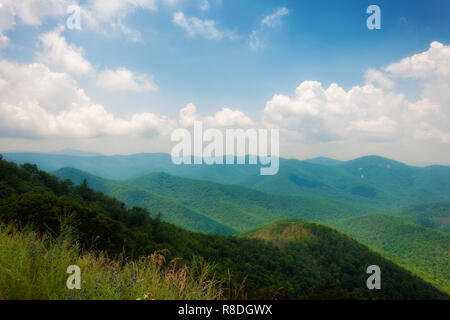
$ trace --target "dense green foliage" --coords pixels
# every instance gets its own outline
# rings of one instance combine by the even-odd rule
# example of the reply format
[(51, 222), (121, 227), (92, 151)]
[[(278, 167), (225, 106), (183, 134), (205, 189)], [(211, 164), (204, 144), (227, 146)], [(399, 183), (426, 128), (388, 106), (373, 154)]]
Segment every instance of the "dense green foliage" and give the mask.
[(414, 224), (398, 217), (383, 215), (367, 215), (369, 216), (356, 217), (347, 219), (340, 222), (336, 227), (358, 241), (375, 249), (396, 263), (404, 267), (440, 288), (450, 294), (450, 235)]
[(412, 222), (425, 227), (435, 229), (443, 232), (450, 233), (450, 202), (440, 202), (438, 203), (428, 203), (409, 207), (400, 209), (393, 212), (393, 214), (404, 218)]
[[(215, 266), (216, 277), (231, 289), (224, 296), (236, 297), (242, 294), (239, 290), (244, 282), (246, 295), (250, 298), (326, 298), (424, 299), (449, 298), (430, 285), (353, 240), (326, 227), (312, 224), (302, 224), (315, 238), (295, 241), (286, 246), (289, 250), (267, 243), (263, 240), (188, 232), (150, 216), (145, 209), (135, 208), (126, 209), (124, 204), (101, 193), (92, 191), (85, 182), (74, 188), (68, 181), (62, 182), (31, 165), (25, 165), (20, 168), (14, 164), (0, 160), (0, 221), (18, 226), (32, 225), (35, 230), (53, 235), (66, 234), (80, 243), (81, 248), (105, 252), (111, 256), (125, 255), (132, 258), (148, 255), (157, 250), (168, 249), (167, 259), (179, 257), (187, 261), (205, 261)], [(365, 288), (365, 269), (372, 264), (378, 264), (383, 270), (383, 290), (371, 291)]]
[[(396, 277), (396, 271), (393, 264), (382, 261), (366, 248), (355, 241), (343, 235), (336, 231), (317, 224), (292, 221), (281, 221), (257, 229), (244, 235), (245, 237), (261, 239), (280, 248), (284, 254), (291, 256), (305, 272), (298, 278), (294, 278), (293, 283), (296, 284), (309, 280), (307, 274), (319, 271), (326, 279), (335, 279), (337, 273), (346, 273), (338, 279), (341, 287), (348, 288), (365, 281), (365, 271), (364, 267), (370, 260), (372, 264), (379, 265), (382, 271), (383, 290), (391, 290), (391, 286), (396, 287), (400, 284), (389, 281)], [(309, 252), (313, 256), (312, 260), (305, 261), (303, 258), (305, 252)], [(408, 286), (403, 281), (401, 286)], [(346, 269), (341, 269), (343, 265)], [(311, 286), (306, 284), (306, 287)]]
[(108, 179), (122, 180), (138, 178), (150, 173), (163, 172), (173, 175), (189, 178), (243, 186), (271, 193), (297, 195), (312, 195), (367, 205), (376, 205), (378, 211), (382, 210), (386, 211), (408, 205), (430, 202), (450, 201), (450, 167), (444, 166), (415, 167), (377, 156), (368, 156), (345, 162), (321, 158), (302, 161), (291, 159), (280, 159), (280, 169), (278, 174), (273, 176), (260, 176), (259, 166), (249, 165), (173, 165), (169, 154), (140, 154), (125, 156), (82, 156), (29, 153), (7, 153), (5, 159), (19, 163), (35, 163), (45, 170), (53, 171), (66, 167), (72, 167)]
[[(61, 179), (71, 179), (74, 183), (79, 184), (86, 179), (89, 185), (95, 189), (104, 192), (125, 202), (128, 207), (137, 206), (145, 207), (152, 212), (157, 211), (161, 213), (164, 220), (194, 231), (209, 232), (218, 232), (226, 234), (246, 231), (281, 218), (293, 218), (308, 221), (324, 222), (337, 220), (370, 211), (367, 207), (311, 196), (295, 196), (270, 194), (239, 186), (219, 184), (213, 182), (176, 177), (165, 173), (154, 173), (137, 179), (121, 181), (115, 181), (99, 178), (71, 168), (65, 168), (54, 173)], [(186, 216), (190, 216), (193, 220), (186, 224)], [(213, 222), (221, 225), (223, 230), (219, 229)], [(165, 201), (159, 201), (163, 196)], [(195, 224), (194, 218), (199, 218)], [(209, 226), (214, 225), (214, 230)]]

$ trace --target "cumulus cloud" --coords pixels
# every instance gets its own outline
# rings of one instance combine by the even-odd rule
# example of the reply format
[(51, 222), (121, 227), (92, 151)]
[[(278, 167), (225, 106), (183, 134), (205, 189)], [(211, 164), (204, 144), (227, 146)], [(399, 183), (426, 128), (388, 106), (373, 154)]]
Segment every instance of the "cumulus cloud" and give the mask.
[(395, 85), (395, 82), (391, 79), (384, 73), (381, 71), (373, 69), (370, 69), (366, 71), (365, 76), (366, 84), (372, 84), (372, 85), (387, 89), (393, 89)]
[(246, 128), (259, 125), (252, 120), (246, 115), (242, 112), (238, 110), (233, 110), (229, 108), (223, 108), (217, 112), (213, 115), (207, 116), (203, 116), (198, 115), (196, 106), (192, 103), (188, 103), (184, 108), (180, 110), (179, 115), (179, 124), (183, 127), (187, 128), (192, 127), (195, 121), (200, 121), (204, 122), (205, 126), (213, 128), (235, 127)]
[(2, 0), (0, 8), (0, 46), (5, 46), (10, 42), (8, 37), (3, 32), (14, 29), (16, 22), (16, 18), (18, 18), (24, 23), (28, 25), (37, 26), (41, 25), (44, 18), (51, 17), (57, 17), (66, 13), (66, 9), (69, 4), (69, 0), (25, 0), (21, 1), (13, 0)]
[(446, 77), (450, 77), (450, 46), (446, 46), (439, 42), (435, 41), (431, 43), (430, 47), (427, 51), (405, 58), (398, 62), (392, 64), (385, 68), (385, 70), (393, 75), (398, 77), (423, 79), (425, 78)]
[(189, 37), (194, 37), (199, 36), (207, 39), (214, 40), (219, 40), (225, 38), (234, 39), (235, 37), (234, 33), (229, 30), (219, 30), (216, 25), (216, 22), (212, 20), (203, 20), (196, 17), (185, 17), (184, 13), (180, 11), (173, 13), (173, 23), (178, 26), (184, 29)]
[[(206, 127), (218, 128), (235, 127), (281, 128), (281, 142), (287, 145), (312, 144), (329, 146), (334, 143), (358, 147), (373, 145), (369, 143), (413, 146), (418, 141), (446, 144), (450, 143), (450, 47), (434, 41), (426, 51), (406, 58), (380, 69), (370, 69), (365, 74), (365, 83), (347, 90), (335, 83), (326, 87), (318, 81), (303, 81), (292, 94), (275, 94), (265, 105), (260, 119), (252, 119), (242, 111), (226, 107), (212, 114), (200, 115), (195, 105), (190, 103), (180, 110), (179, 117), (174, 119), (148, 112), (132, 114), (126, 117), (118, 117), (102, 105), (93, 101), (78, 84), (74, 76), (97, 73), (84, 54), (83, 49), (67, 42), (62, 35), (63, 26), (39, 36), (40, 48), (35, 63), (21, 64), (0, 59), (0, 137), (66, 137), (75, 138), (168, 136), (172, 130), (178, 127), (190, 128), (195, 120), (202, 120)], [(97, 74), (97, 85), (112, 92), (123, 91), (137, 92), (152, 91), (159, 89), (152, 78), (121, 67), (114, 70), (107, 69)], [(210, 31), (203, 20), (196, 21), (183, 15), (178, 18), (193, 35), (219, 37), (214, 22)], [(412, 100), (396, 90), (397, 81), (404, 78), (417, 80), (420, 90), (420, 98)]]
[(48, 66), (41, 63), (25, 64), (19, 64), (3, 60), (0, 64), (0, 112), (2, 116), (0, 120), (1, 132), (3, 136), (48, 137), (64, 137), (89, 138), (110, 135), (114, 136), (167, 134), (174, 126), (174, 122), (166, 117), (160, 117), (150, 113), (135, 114), (126, 119), (116, 117), (103, 106), (92, 101), (69, 74), (51, 71)]
[(305, 81), (298, 86), (294, 97), (283, 95), (275, 95), (266, 105), (264, 112), (264, 122), (278, 126), (284, 130), (296, 132), (304, 142), (327, 142), (348, 139), (392, 139), (397, 133), (395, 119), (407, 105), (403, 95), (392, 93), (370, 85), (355, 87), (347, 91), (336, 84), (332, 84), (326, 89), (317, 81)]
[(411, 126), (418, 123), (420, 124), (416, 130), (415, 136), (423, 139), (430, 138), (438, 139), (448, 144), (450, 133), (450, 46), (435, 41), (430, 44), (429, 49), (425, 51), (403, 59), (388, 66), (383, 70), (388, 74), (395, 79), (415, 79), (421, 88), (421, 99), (415, 102), (411, 102), (408, 107), (408, 114), (404, 116)]
[[(173, 5), (178, 2), (174, 0), (88, 0), (87, 3), (76, 0), (3, 0), (0, 9), (0, 46), (6, 46), (9, 42), (8, 38), (4, 33), (15, 28), (17, 17), (24, 23), (28, 25), (37, 26), (41, 25), (44, 19), (50, 17), (55, 18), (66, 17), (69, 5), (78, 4), (81, 10), (81, 26), (106, 34), (118, 34), (127, 36), (129, 39), (135, 41), (140, 40), (141, 36), (139, 31), (128, 27), (124, 22), (127, 16), (139, 9), (150, 11), (156, 11), (158, 8), (158, 3)], [(62, 23), (65, 21), (61, 20), (58, 22)]]
[(89, 0), (85, 2), (74, 0), (2, 0), (0, 10), (0, 45), (7, 43), (7, 39), (3, 32), (13, 29), (16, 23), (16, 18), (19, 18), (24, 24), (36, 26), (41, 25), (43, 20), (48, 17), (61, 17), (67, 15), (67, 8), (73, 4), (79, 4), (82, 15), (82, 27), (86, 27), (107, 34), (115, 33), (125, 35), (132, 40), (139, 40), (141, 36), (139, 31), (129, 28), (124, 22), (127, 17), (138, 9), (149, 11), (154, 11), (158, 10), (158, 5), (162, 4), (170, 6), (175, 6), (179, 0)]
[(144, 74), (136, 74), (131, 71), (127, 69), (122, 67), (115, 70), (106, 70), (100, 73), (97, 78), (97, 85), (102, 88), (114, 92), (120, 92), (127, 91), (134, 92), (153, 91), (157, 91), (159, 88), (154, 82), (152, 78)]
[[(95, 75), (96, 71), (89, 61), (84, 56), (84, 49), (68, 43), (61, 33), (64, 31), (64, 26), (60, 25), (53, 31), (39, 35), (40, 46), (40, 50), (37, 54), (37, 61), (50, 67), (53, 71), (72, 74), (77, 76), (91, 74)], [(156, 91), (159, 89), (152, 77), (144, 74), (137, 74), (123, 67), (113, 70), (105, 70), (98, 74), (96, 83), (99, 87), (112, 92), (133, 92)]]
[[(125, 24), (125, 18), (137, 10), (156, 11), (158, 8), (158, 2), (164, 2), (162, 1), (154, 0), (89, 0), (87, 4), (81, 7), (83, 22), (88, 28), (93, 29), (105, 34), (115, 34), (124, 35), (133, 41), (139, 41), (141, 38), (141, 33), (137, 30), (132, 29)], [(165, 0), (164, 3), (169, 1)]]
[(56, 71), (60, 71), (78, 75), (84, 75), (95, 71), (89, 61), (84, 58), (84, 50), (72, 44), (68, 44), (65, 39), (60, 33), (65, 30), (61, 24), (56, 30), (43, 34), (39, 36), (40, 43), (42, 48), (37, 57), (38, 61), (50, 66)]
[[(321, 83), (314, 81), (305, 81), (298, 86), (293, 97), (277, 94), (265, 105), (263, 121), (267, 124), (278, 126), (287, 132), (286, 136), (308, 142), (355, 141), (398, 141), (402, 139), (434, 139), (445, 143), (449, 143), (450, 129), (450, 47), (434, 41), (427, 51), (403, 59), (379, 70), (371, 69), (365, 73), (366, 85), (356, 86), (347, 91), (335, 83), (324, 89)], [(410, 102), (403, 94), (394, 92), (396, 81), (400, 78), (416, 79), (422, 89), (420, 100)]]

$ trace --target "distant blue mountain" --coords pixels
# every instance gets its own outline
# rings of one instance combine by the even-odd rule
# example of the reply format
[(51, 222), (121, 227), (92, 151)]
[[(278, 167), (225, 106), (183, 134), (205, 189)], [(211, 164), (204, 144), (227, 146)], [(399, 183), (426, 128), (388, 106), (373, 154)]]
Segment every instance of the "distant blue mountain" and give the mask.
[(317, 158), (313, 158), (304, 160), (306, 162), (317, 164), (327, 165), (334, 166), (338, 165), (342, 163), (342, 161), (330, 158), (324, 157), (315, 157)]
[(79, 156), (84, 157), (99, 156), (103, 156), (103, 154), (95, 152), (91, 152), (67, 148), (56, 152), (49, 153), (51, 154), (60, 155)]
[(278, 174), (273, 176), (261, 176), (259, 166), (251, 165), (174, 165), (169, 154), (152, 154), (116, 155), (111, 156), (97, 155), (82, 156), (78, 155), (33, 153), (4, 153), (4, 159), (21, 164), (26, 162), (36, 164), (42, 169), (51, 172), (68, 166), (104, 178), (114, 180), (122, 180), (138, 178), (154, 172), (165, 172), (172, 175), (195, 179), (243, 186), (275, 194), (298, 195), (312, 195), (363, 204), (375, 205), (381, 210), (428, 202), (450, 201), (450, 166), (413, 167), (393, 160), (377, 156), (368, 156), (348, 161), (341, 161), (325, 158), (319, 158), (302, 161), (291, 159), (280, 159), (280, 169)]

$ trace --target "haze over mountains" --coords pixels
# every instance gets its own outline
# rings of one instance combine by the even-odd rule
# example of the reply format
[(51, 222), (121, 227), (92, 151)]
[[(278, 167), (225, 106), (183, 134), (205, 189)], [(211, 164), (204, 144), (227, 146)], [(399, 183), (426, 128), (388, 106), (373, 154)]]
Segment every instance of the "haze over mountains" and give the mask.
[(345, 162), (324, 158), (319, 158), (302, 161), (291, 159), (280, 159), (280, 169), (278, 174), (273, 176), (261, 176), (257, 165), (173, 165), (169, 154), (139, 154), (124, 156), (82, 156), (63, 154), (23, 153), (4, 153), (4, 159), (18, 163), (34, 163), (44, 170), (51, 172), (66, 167), (71, 167), (106, 179), (121, 180), (137, 178), (156, 172), (163, 172), (177, 176), (243, 186), (275, 194), (313, 195), (351, 202), (377, 205), (381, 210), (407, 205), (450, 200), (450, 167), (437, 165), (425, 167), (413, 167), (390, 159), (374, 156), (368, 156)]

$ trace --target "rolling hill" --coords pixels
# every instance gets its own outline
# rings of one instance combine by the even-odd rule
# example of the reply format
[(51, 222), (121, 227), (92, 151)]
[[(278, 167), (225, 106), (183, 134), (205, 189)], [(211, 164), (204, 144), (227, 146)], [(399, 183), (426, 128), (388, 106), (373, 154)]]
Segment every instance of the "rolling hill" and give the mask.
[[(164, 220), (189, 230), (213, 233), (234, 234), (264, 225), (280, 218), (293, 218), (305, 221), (317, 221), (336, 227), (344, 233), (373, 248), (389, 258), (449, 293), (448, 254), (449, 243), (447, 237), (443, 234), (413, 223), (423, 222), (428, 226), (432, 220), (436, 225), (445, 226), (445, 222), (449, 220), (448, 203), (443, 203), (409, 208), (395, 211), (394, 214), (403, 216), (412, 222), (386, 215), (378, 215), (360, 216), (376, 209), (310, 196), (292, 196), (269, 194), (238, 186), (217, 184), (212, 182), (195, 180), (172, 176), (164, 173), (154, 173), (141, 178), (123, 181), (112, 181), (93, 176), (72, 168), (66, 168), (55, 172), (60, 179), (70, 179), (80, 185), (84, 179), (95, 189), (116, 197), (125, 202), (128, 207), (141, 206), (152, 212), (161, 212)], [(424, 214), (423, 208), (428, 208), (429, 214)]]
[[(137, 179), (121, 181), (108, 180), (90, 175), (72, 168), (64, 168), (53, 173), (62, 180), (69, 179), (79, 185), (86, 179), (88, 185), (97, 190), (124, 201), (128, 207), (137, 206), (144, 207), (153, 212), (160, 212), (165, 220), (194, 231), (209, 232), (215, 232), (202, 225), (185, 225), (183, 221), (178, 219), (179, 208), (186, 208), (219, 224), (235, 233), (243, 232), (281, 218), (293, 218), (308, 221), (326, 222), (339, 220), (343, 218), (358, 215), (373, 210), (373, 208), (319, 197), (298, 195), (296, 196), (271, 194), (235, 185), (226, 185), (207, 181), (190, 179), (174, 176), (164, 173), (154, 173)], [(156, 200), (163, 196), (166, 201), (162, 202)]]
[(54, 171), (66, 167), (72, 167), (106, 179), (121, 180), (135, 179), (151, 173), (162, 172), (182, 177), (243, 186), (270, 193), (290, 195), (311, 195), (349, 202), (376, 205), (379, 211), (387, 211), (405, 206), (430, 202), (450, 201), (450, 166), (413, 167), (390, 159), (376, 156), (368, 156), (349, 161), (341, 161), (325, 158), (319, 158), (302, 161), (291, 159), (280, 159), (280, 169), (278, 174), (273, 176), (260, 176), (258, 166), (244, 165), (173, 165), (169, 154), (139, 154), (124, 156), (81, 156), (62, 154), (23, 153), (4, 153), (4, 159), (18, 163), (34, 163), (46, 171)]
[(368, 216), (354, 217), (342, 221), (336, 224), (336, 228), (362, 243), (376, 250), (396, 263), (411, 271), (450, 294), (450, 235), (415, 224), (398, 217), (383, 215), (366, 215)]
[(443, 232), (450, 233), (450, 202), (440, 202), (438, 203), (427, 203), (415, 206), (411, 206), (394, 211), (393, 214), (401, 217), (424, 227), (435, 229)]
[[(285, 222), (271, 224), (241, 237), (205, 234), (189, 232), (154, 218), (144, 209), (135, 207), (127, 210), (124, 204), (99, 192), (95, 192), (84, 183), (75, 187), (66, 181), (61, 181), (32, 165), (17, 166), (0, 159), (0, 221), (4, 224), (13, 224), (18, 228), (32, 229), (59, 239), (76, 238), (81, 248), (89, 248), (92, 253), (102, 251), (122, 261), (147, 256), (155, 251), (165, 250), (168, 259), (180, 258), (193, 267), (208, 263), (215, 266), (214, 272), (217, 279), (229, 285), (229, 292), (238, 292), (240, 297), (257, 299), (449, 299), (448, 295), (438, 290), (428, 283), (339, 232), (317, 224), (295, 222), (288, 232), (283, 231)], [(368, 290), (366, 286), (366, 267), (375, 263), (383, 270), (382, 281), (382, 290)], [(282, 245), (274, 245), (258, 235), (265, 229), (270, 229), (269, 234), (279, 233)], [(2, 278), (2, 290), (10, 290), (12, 284), (20, 286), (21, 279)], [(62, 279), (55, 277), (55, 283)]]
[[(374, 256), (368, 257), (369, 252), (362, 250), (361, 244), (350, 238), (341, 234), (334, 230), (312, 223), (307, 223), (290, 220), (281, 220), (245, 233), (242, 237), (261, 240), (276, 247), (280, 248), (281, 252), (289, 256), (300, 264), (305, 273), (316, 271), (325, 274), (336, 267), (336, 261), (340, 264), (347, 265), (347, 271), (353, 274), (357, 274), (361, 277), (359, 281), (364, 281), (365, 269), (351, 269), (358, 265), (363, 266), (358, 261), (371, 261), (370, 264), (378, 265), (382, 271), (382, 279), (392, 279), (393, 275), (393, 270), (385, 263), (382, 267)], [(313, 254), (318, 254), (311, 261), (303, 263), (302, 258), (302, 254), (305, 250)], [(345, 287), (354, 281), (345, 276), (338, 280), (340, 285)], [(382, 286), (383, 290), (388, 290), (392, 283), (384, 283)], [(305, 278), (294, 279), (294, 283), (302, 282)], [(314, 296), (314, 288), (307, 294)]]

